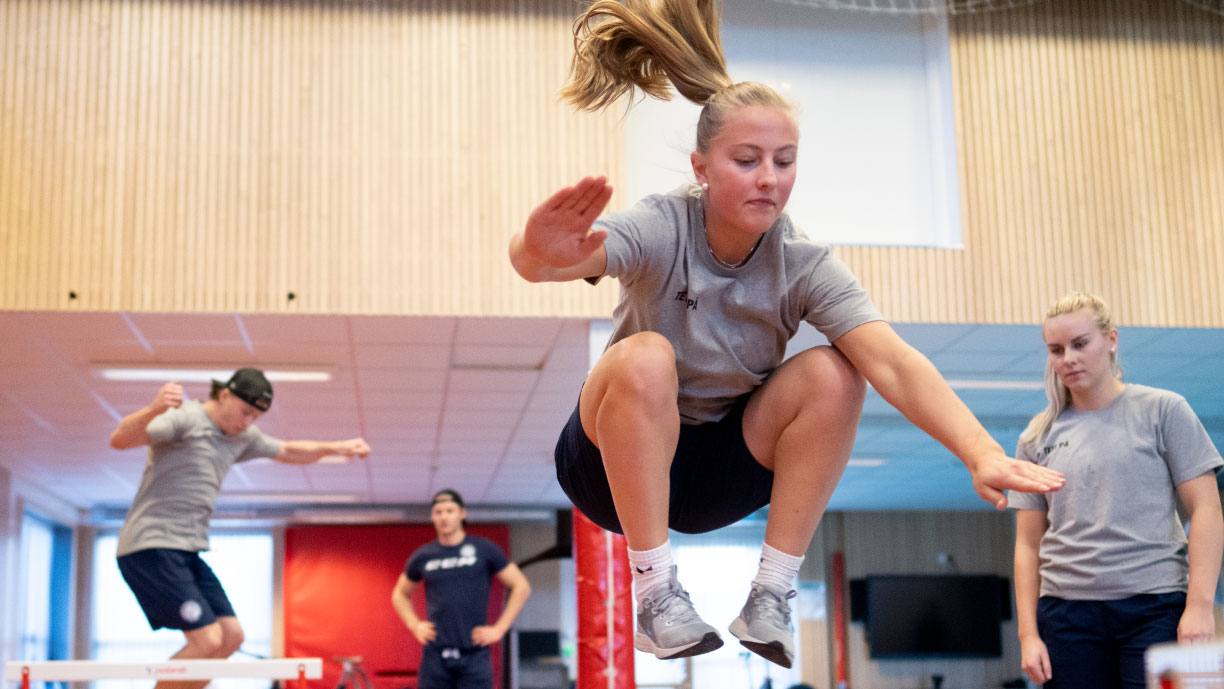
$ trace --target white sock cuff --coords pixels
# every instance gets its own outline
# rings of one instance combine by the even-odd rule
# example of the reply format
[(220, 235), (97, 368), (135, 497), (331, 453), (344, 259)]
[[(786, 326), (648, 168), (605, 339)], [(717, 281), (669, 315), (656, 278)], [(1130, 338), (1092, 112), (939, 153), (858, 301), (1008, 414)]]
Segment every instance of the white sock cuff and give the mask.
[(806, 557), (802, 555), (798, 556), (790, 555), (774, 548), (767, 543), (763, 543), (762, 550), (762, 558), (768, 561), (773, 561), (788, 567), (797, 571)]
[(647, 561), (657, 559), (670, 553), (670, 539), (664, 541), (662, 545), (656, 547), (648, 550), (638, 551), (631, 549), (627, 549), (630, 560), (643, 561)]

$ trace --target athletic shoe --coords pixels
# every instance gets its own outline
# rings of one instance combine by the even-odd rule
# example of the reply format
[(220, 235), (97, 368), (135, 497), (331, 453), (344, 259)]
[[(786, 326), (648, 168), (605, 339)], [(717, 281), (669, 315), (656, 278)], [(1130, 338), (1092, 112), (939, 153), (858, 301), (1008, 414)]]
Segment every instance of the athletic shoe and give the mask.
[(791, 625), (789, 600), (797, 595), (794, 589), (781, 596), (754, 583), (739, 616), (731, 624), (729, 630), (749, 650), (785, 668), (791, 668), (794, 654), (794, 645)]
[(716, 629), (702, 621), (695, 611), (688, 593), (680, 585), (673, 564), (669, 584), (642, 599), (639, 605), (634, 645), (636, 649), (653, 654), (659, 659), (669, 659), (693, 656), (710, 652), (722, 646), (723, 642)]

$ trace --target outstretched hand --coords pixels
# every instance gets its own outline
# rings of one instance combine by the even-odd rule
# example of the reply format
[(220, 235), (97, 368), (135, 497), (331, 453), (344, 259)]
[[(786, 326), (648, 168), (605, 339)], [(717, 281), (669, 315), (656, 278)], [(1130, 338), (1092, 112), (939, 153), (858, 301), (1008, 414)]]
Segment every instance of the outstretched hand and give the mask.
[(553, 268), (564, 268), (579, 264), (601, 246), (607, 235), (606, 231), (591, 229), (592, 223), (604, 210), (612, 194), (612, 188), (604, 177), (585, 177), (574, 186), (562, 188), (533, 210), (528, 218), (523, 234), (524, 249), (537, 261)]
[(1026, 461), (1016, 460), (1001, 454), (983, 459), (971, 470), (974, 489), (981, 498), (1001, 510), (1007, 508), (1007, 499), (1005, 491), (1010, 490), (1031, 493), (1044, 493), (1058, 490), (1065, 484), (1065, 478), (1060, 472)]
[(370, 447), (363, 438), (354, 438), (349, 440), (337, 441), (334, 445), (334, 453), (342, 456), (365, 458), (370, 452)]

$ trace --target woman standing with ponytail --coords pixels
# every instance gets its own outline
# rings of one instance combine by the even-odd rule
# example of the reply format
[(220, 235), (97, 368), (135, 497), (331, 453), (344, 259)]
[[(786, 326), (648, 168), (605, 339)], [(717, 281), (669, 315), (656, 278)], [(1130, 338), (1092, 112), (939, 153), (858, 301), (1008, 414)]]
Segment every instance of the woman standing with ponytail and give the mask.
[[(1016, 457), (1065, 473), (1068, 487), (1054, 495), (1010, 495), (1010, 507), (1016, 507), (1015, 584), (1022, 667), (1031, 680), (1050, 689), (1144, 688), (1144, 649), (1157, 642), (1200, 642), (1214, 637), (1213, 599), (1224, 546), (1224, 524), (1215, 473), (1224, 462), (1186, 400), (1173, 392), (1123, 382), (1117, 354), (1118, 335), (1105, 302), (1090, 293), (1072, 293), (1050, 307), (1042, 331), (1048, 352), (1046, 379), (1049, 407), (1034, 418), (1020, 438)], [(1190, 520), (1188, 542), (1175, 506), (1179, 497)]]
[[(580, 108), (598, 110), (639, 89), (656, 98), (670, 98), (669, 85), (702, 107), (691, 164), (698, 185), (646, 198), (630, 209), (598, 219), (613, 191), (604, 178), (587, 178), (558, 192), (536, 208), (509, 246), (515, 271), (530, 282), (617, 278), (622, 289), (610, 344), (590, 373), (556, 448), (558, 480), (574, 504), (597, 525), (626, 535), (638, 609), (635, 647), (664, 659), (707, 653), (723, 645), (719, 633), (697, 615), (672, 566), (667, 529), (699, 534), (732, 524), (768, 504), (770, 508), (759, 572), (730, 631), (745, 647), (788, 668), (794, 655), (788, 598), (804, 554), (850, 454), (865, 392), (864, 377), (888, 400), (965, 462), (979, 495), (1002, 509), (1007, 489), (1045, 492), (1062, 485), (1058, 473), (1008, 458), (925, 358), (898, 338), (845, 265), (826, 246), (812, 242), (782, 213), (795, 181), (799, 136), (791, 104), (761, 83), (734, 83), (727, 73), (718, 32), (717, 3), (691, 0), (600, 0), (576, 21), (576, 54), (564, 96)], [(783, 363), (787, 343), (804, 320), (815, 326), (834, 344), (804, 351)]]

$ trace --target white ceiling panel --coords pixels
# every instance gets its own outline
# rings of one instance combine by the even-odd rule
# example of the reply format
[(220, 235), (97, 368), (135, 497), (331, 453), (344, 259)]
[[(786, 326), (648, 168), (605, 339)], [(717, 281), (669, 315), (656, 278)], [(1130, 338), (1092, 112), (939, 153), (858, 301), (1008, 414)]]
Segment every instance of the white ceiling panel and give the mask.
[(453, 367), (524, 369), (535, 370), (541, 368), (551, 348), (546, 344), (459, 344), (454, 349)]
[(418, 369), (444, 369), (449, 368), (452, 355), (451, 347), (440, 344), (363, 344), (356, 347), (356, 365), (360, 368), (383, 368)]
[(248, 314), (238, 318), (256, 351), (262, 355), (267, 353), (266, 347), (284, 348), (285, 344), (299, 350), (318, 351), (329, 347), (346, 349), (350, 339), (348, 318), (336, 315), (315, 315), (307, 319), (287, 314)]
[(459, 321), (456, 333), (456, 342), (458, 346), (479, 345), (532, 345), (551, 346), (561, 330), (563, 321), (559, 319), (537, 318), (490, 318), (488, 319), (463, 319)]
[(379, 343), (400, 345), (407, 344), (419, 344), (450, 345), (454, 339), (458, 320), (454, 318), (372, 316), (350, 319), (354, 340), (360, 343)]
[[(123, 383), (103, 381), (92, 373), (90, 362), (138, 365), (153, 361), (181, 363), (216, 361), (231, 365), (311, 364), (329, 367), (336, 379), (326, 384), (276, 384), (276, 405), (258, 422), (266, 431), (291, 439), (342, 439), (363, 433), (375, 449), (368, 461), (303, 468), (264, 461), (241, 464), (226, 480), (225, 495), (256, 502), (274, 495), (309, 503), (309, 496), (402, 504), (424, 504), (436, 489), (449, 485), (468, 495), (470, 501), (529, 506), (565, 504), (551, 461), (557, 434), (571, 413), (589, 365), (588, 323), (583, 320), (136, 313), (0, 312), (0, 377), (0, 462), (17, 476), (81, 508), (130, 502), (146, 459), (145, 450), (113, 451), (106, 444), (118, 418), (151, 402), (161, 382)], [(831, 502), (831, 509), (991, 509), (974, 496), (965, 470), (950, 453), (913, 426), (871, 390), (854, 450), (855, 459), (885, 459), (883, 467), (849, 467)], [(1224, 446), (1224, 330), (1135, 328), (1122, 330), (1122, 360), (1131, 381), (1163, 386), (1186, 395), (1219, 445)], [(900, 334), (957, 379), (1040, 380), (1045, 359), (1038, 328), (1025, 326), (893, 324)], [(958, 391), (1005, 449), (1012, 450), (1019, 431), (1045, 402), (1041, 391)], [(796, 351), (824, 341), (806, 325), (792, 347)], [(204, 398), (207, 384), (186, 385), (189, 397)]]

